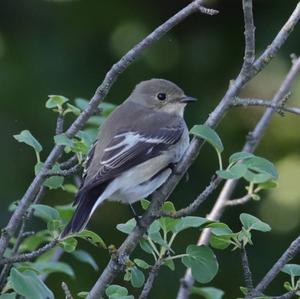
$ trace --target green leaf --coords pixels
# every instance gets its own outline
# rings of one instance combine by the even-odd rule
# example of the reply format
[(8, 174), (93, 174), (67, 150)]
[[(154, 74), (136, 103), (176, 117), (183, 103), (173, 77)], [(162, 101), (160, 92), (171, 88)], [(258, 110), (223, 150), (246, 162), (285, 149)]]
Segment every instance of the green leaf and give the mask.
[(54, 296), (52, 292), (44, 283), (34, 272), (30, 271), (26, 271), (22, 273), (17, 270), (16, 268), (12, 268), (10, 274), (10, 279), (11, 285), (14, 290), (15, 291), (22, 296), (29, 299), (39, 299), (43, 298), (54, 299)]
[(113, 285), (108, 286), (105, 292), (108, 297), (113, 296), (127, 296), (128, 294), (128, 290), (124, 287), (117, 285), (113, 284)]
[(71, 104), (67, 103), (67, 108), (64, 112), (64, 114), (66, 114), (70, 112), (71, 113), (72, 113), (77, 116), (80, 114), (80, 109), (75, 106)]
[(268, 174), (271, 178), (276, 179), (278, 178), (278, 174), (276, 169), (272, 163), (266, 159), (260, 157), (254, 156), (254, 157), (247, 159), (244, 162), (243, 160), (243, 164), (247, 166), (249, 169), (257, 172), (260, 173)]
[(47, 230), (43, 230), (38, 232), (33, 235), (28, 237), (21, 243), (20, 247), (20, 251), (33, 251), (35, 250), (44, 242), (50, 241), (50, 235), (48, 231)]
[(173, 260), (164, 260), (163, 265), (167, 267), (171, 270), (174, 271), (175, 269), (175, 264)]
[(212, 234), (209, 241), (210, 246), (216, 249), (217, 249), (223, 250), (229, 247), (231, 243), (230, 244), (231, 237), (229, 236), (222, 236), (214, 235)]
[(288, 291), (292, 291), (293, 289), (293, 287), (289, 281), (285, 281), (283, 287), (284, 285), (284, 288)]
[(54, 138), (55, 144), (60, 145), (72, 147), (73, 145), (73, 141), (63, 133), (64, 134), (55, 135)]
[(69, 276), (74, 278), (75, 276), (75, 274), (72, 268), (67, 264), (63, 262), (54, 262), (48, 261), (43, 262), (39, 261), (39, 262), (34, 263), (34, 267), (42, 273), (46, 273), (48, 274), (55, 273), (60, 272), (58, 273), (63, 273)]
[[(61, 187), (64, 181), (64, 177), (60, 176), (51, 176), (51, 177), (45, 180), (43, 184), (45, 186), (49, 188), (50, 189), (57, 189)], [(42, 162), (38, 162), (35, 166), (35, 175), (37, 175), (41, 170), (44, 165), (44, 163)], [(52, 168), (51, 171), (59, 171), (60, 169), (59, 164), (55, 164)]]
[(220, 223), (216, 222), (208, 225), (207, 227), (211, 228), (211, 233), (218, 236), (230, 236), (234, 233), (232, 231), (227, 224), (223, 223)]
[(51, 220), (57, 220), (60, 218), (59, 215), (58, 211), (54, 208), (47, 205), (41, 204), (34, 204), (30, 207), (34, 210), (33, 211), (34, 216), (38, 217), (42, 219), (46, 222), (50, 221)]
[(99, 269), (97, 264), (92, 256), (87, 252), (83, 250), (76, 250), (71, 253), (76, 259), (84, 263), (86, 263), (93, 267), (93, 268), (96, 272)]
[(148, 269), (150, 266), (148, 263), (141, 259), (136, 258), (135, 260), (134, 258), (134, 263), (139, 267), (143, 269)]
[(246, 230), (255, 230), (263, 232), (266, 232), (271, 230), (271, 227), (266, 223), (265, 223), (256, 217), (246, 213), (242, 213), (240, 216), (240, 220)]
[(39, 153), (40, 152), (42, 151), (42, 147), (40, 143), (37, 140), (31, 133), (29, 130), (22, 130), (20, 134), (14, 135), (13, 136), (18, 142), (22, 142), (34, 148), (35, 151)]
[(133, 287), (138, 288), (142, 287), (145, 281), (145, 277), (143, 272), (136, 267), (132, 267), (134, 268), (131, 268), (131, 283)]
[[(159, 220), (161, 228), (167, 233), (170, 231), (172, 231), (176, 225), (180, 220), (171, 218), (169, 217), (161, 217)], [(162, 208), (162, 211), (171, 212), (176, 212), (176, 210), (172, 202), (168, 201), (166, 202), (165, 202)]]
[(15, 299), (17, 294), (15, 293), (4, 293), (6, 294), (2, 294), (0, 295), (0, 299)]
[(95, 246), (104, 248), (105, 249), (107, 248), (105, 243), (101, 237), (97, 234), (96, 233), (89, 230), (84, 230), (78, 233), (70, 235), (73, 237), (78, 237), (88, 241)]
[(218, 263), (216, 258), (213, 252), (209, 247), (205, 246), (189, 245), (187, 248), (186, 252), (188, 256), (183, 257), (182, 260), (183, 264), (187, 267), (190, 267), (192, 271), (192, 275), (194, 279), (201, 283), (208, 283), (214, 278), (218, 271)]
[(244, 165), (239, 163), (234, 165), (229, 169), (225, 170), (220, 170), (216, 171), (217, 175), (222, 178), (227, 179), (237, 179), (242, 177), (246, 174), (247, 170), (247, 167)]
[(56, 206), (55, 207), (58, 212), (61, 219), (65, 221), (69, 221), (74, 213), (74, 206), (73, 208), (72, 204), (68, 204), (64, 205), (60, 205)]
[(230, 164), (238, 161), (243, 160), (250, 158), (252, 158), (254, 155), (252, 153), (244, 152), (239, 152), (232, 154), (229, 159), (229, 162)]
[(105, 102), (104, 102), (100, 104), (99, 107), (102, 111), (101, 110), (101, 115), (104, 115), (102, 116), (107, 117), (116, 107), (117, 106), (111, 103)]
[(172, 231), (175, 233), (178, 233), (188, 228), (195, 227), (199, 227), (205, 224), (210, 222), (211, 221), (205, 218), (193, 216), (187, 216), (179, 219), (179, 222), (177, 223)]
[(300, 276), (300, 265), (296, 264), (287, 264), (280, 270), (283, 272), (293, 277), (297, 277)]
[(160, 224), (159, 220), (155, 220), (150, 226), (148, 229), (148, 234), (150, 235), (158, 233), (160, 229)]
[(60, 230), (61, 225), (61, 221), (56, 219), (48, 221), (47, 226), (47, 228), (52, 234), (55, 238), (58, 237)]
[(98, 127), (102, 125), (105, 120), (106, 119), (102, 116), (94, 116), (96, 115), (92, 116), (88, 119), (87, 124), (89, 125)]
[(129, 220), (125, 223), (119, 224), (116, 226), (117, 230), (118, 230), (126, 234), (130, 234), (132, 230), (133, 230), (136, 225), (136, 220), (133, 218)]
[(60, 241), (59, 244), (65, 251), (71, 253), (69, 252), (73, 252), (76, 248), (78, 243), (76, 239), (72, 237), (67, 237), (69, 238), (66, 238)]
[(83, 291), (84, 292), (80, 292), (76, 295), (81, 298), (86, 298), (88, 296), (89, 292), (85, 292)]
[(192, 294), (200, 295), (206, 299), (222, 299), (224, 294), (224, 291), (221, 290), (216, 288), (210, 287), (204, 287), (200, 288), (196, 287), (193, 287), (191, 291)]
[(89, 103), (90, 102), (85, 99), (81, 98), (76, 98), (74, 101), (76, 106), (81, 110), (84, 110), (88, 105)]
[(50, 109), (57, 108), (61, 108), (62, 106), (65, 102), (69, 101), (69, 99), (63, 96), (57, 95), (50, 95), (47, 97), (49, 97), (45, 104), (46, 108)]
[(213, 248), (220, 249), (222, 250), (227, 248), (230, 244), (230, 241), (233, 235), (234, 235), (232, 231), (226, 224), (222, 223), (213, 223), (207, 226), (211, 228), (211, 233), (210, 244)]
[(205, 125), (196, 125), (191, 128), (190, 133), (196, 136), (200, 137), (211, 144), (220, 154), (224, 149), (224, 147), (220, 138), (216, 132), (212, 129), (209, 127)]
[(263, 183), (261, 183), (259, 184), (258, 187), (263, 190), (267, 190), (269, 189), (276, 188), (278, 184), (276, 181), (271, 180)]
[(146, 200), (147, 199), (142, 199), (140, 202), (143, 209), (146, 210), (147, 210), (150, 205), (150, 201)]
[(151, 254), (153, 251), (153, 249), (147, 240), (143, 239), (141, 239), (139, 243), (141, 248), (147, 253)]
[(73, 184), (64, 184), (62, 187), (64, 191), (65, 191), (72, 194), (76, 194), (78, 192), (78, 188)]

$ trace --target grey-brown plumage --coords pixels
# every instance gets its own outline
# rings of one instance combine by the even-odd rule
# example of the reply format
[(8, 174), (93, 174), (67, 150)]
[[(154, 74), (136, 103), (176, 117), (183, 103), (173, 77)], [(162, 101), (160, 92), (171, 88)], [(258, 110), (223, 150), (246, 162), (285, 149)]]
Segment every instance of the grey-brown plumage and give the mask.
[(95, 144), (91, 151), (87, 160), (83, 184), (77, 194), (74, 203), (77, 207), (73, 217), (61, 235), (61, 239), (68, 234), (83, 230), (97, 206), (107, 199), (127, 203), (132, 203), (149, 195), (165, 182), (171, 172), (170, 165), (179, 161), (184, 153), (189, 143), (189, 139), (187, 127), (183, 118), (183, 113), (187, 102), (194, 101), (192, 97), (187, 97), (179, 87), (170, 81), (159, 79), (153, 79), (139, 83), (127, 100), (113, 111), (101, 127)]

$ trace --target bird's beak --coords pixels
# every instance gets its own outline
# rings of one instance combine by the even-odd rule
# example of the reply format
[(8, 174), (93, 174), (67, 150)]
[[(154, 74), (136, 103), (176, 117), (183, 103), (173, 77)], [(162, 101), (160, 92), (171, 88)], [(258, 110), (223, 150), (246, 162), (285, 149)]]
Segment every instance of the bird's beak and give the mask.
[(183, 96), (180, 100), (181, 103), (185, 103), (196, 102), (197, 100), (196, 98), (189, 96)]

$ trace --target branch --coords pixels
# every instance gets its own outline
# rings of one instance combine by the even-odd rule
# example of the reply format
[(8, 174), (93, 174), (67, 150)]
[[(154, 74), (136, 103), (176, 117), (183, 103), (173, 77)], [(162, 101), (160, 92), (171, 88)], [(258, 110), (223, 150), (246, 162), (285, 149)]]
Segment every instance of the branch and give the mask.
[(62, 134), (64, 129), (64, 115), (60, 113), (59, 114), (57, 118), (57, 120), (55, 134), (58, 135)]
[(253, 18), (253, 10), (252, 6), (253, 6), (252, 0), (243, 0), (243, 4), (244, 22), (245, 32), (244, 30), (245, 40), (245, 48), (244, 59), (244, 63), (242, 67), (242, 71), (247, 74), (252, 66), (253, 63), (255, 59), (255, 28)]
[(209, 196), (219, 185), (222, 181), (223, 179), (219, 177), (213, 177), (210, 183), (197, 197), (190, 205), (175, 212), (161, 211), (159, 212), (158, 217), (163, 217), (178, 218), (190, 215), (196, 211), (199, 207)]
[(273, 299), (289, 299), (296, 295), (296, 292), (300, 291), (298, 290), (293, 290), (291, 291), (290, 291), (282, 295), (274, 297), (271, 298)]
[[(121, 73), (122, 73), (134, 62), (136, 58), (140, 56), (143, 51), (157, 41), (175, 26), (191, 14), (200, 10), (205, 13), (212, 15), (218, 13), (216, 10), (206, 9), (201, 6), (202, 0), (196, 0), (190, 4), (157, 28), (129, 51), (116, 63), (115, 63), (107, 73), (103, 81), (96, 91), (89, 104), (86, 108), (71, 125), (66, 132), (67, 137), (72, 138), (85, 124), (88, 119), (95, 111), (100, 103), (108, 93), (110, 89)], [(51, 169), (54, 164), (62, 154), (64, 147), (60, 145), (55, 145), (47, 158), (43, 167), (39, 173), (34, 179), (22, 198), (17, 208), (14, 212), (3, 232), (0, 241), (0, 258), (3, 256), (4, 252), (8, 245), (10, 239), (16, 231), (21, 221), (22, 217), (31, 204), (34, 197), (45, 180), (45, 173)]]
[(281, 115), (283, 112), (287, 112), (292, 113), (298, 115), (300, 115), (300, 108), (296, 107), (284, 107), (284, 105), (280, 104), (273, 104), (271, 101), (262, 99), (246, 98), (236, 98), (232, 104), (233, 107), (244, 106), (242, 107), (251, 106), (260, 106), (272, 108)]
[(0, 265), (8, 264), (12, 264), (18, 262), (22, 262), (31, 260), (41, 255), (50, 249), (56, 246), (58, 242), (57, 240), (53, 240), (37, 250), (34, 251), (29, 253), (26, 253), (14, 256), (0, 260)]
[(76, 154), (75, 154), (69, 158), (69, 159), (64, 162), (60, 163), (60, 169), (65, 170), (70, 168), (76, 165), (77, 163), (78, 165), (78, 159)]
[(269, 271), (263, 278), (260, 283), (256, 286), (250, 294), (246, 296), (246, 299), (250, 299), (254, 298), (253, 294), (262, 293), (269, 285), (278, 274), (284, 266), (286, 264), (300, 252), (300, 234), (291, 244), (288, 248), (282, 255)]
[(161, 266), (161, 260), (158, 260), (154, 265), (149, 272), (148, 278), (147, 279), (144, 285), (141, 293), (138, 299), (144, 299), (148, 298), (150, 292), (153, 286), (154, 281), (158, 273)]
[(252, 272), (251, 274), (251, 272), (249, 263), (247, 253), (245, 247), (242, 247), (240, 253), (241, 253), (241, 257), (243, 270), (244, 278), (246, 287), (250, 292), (253, 288)]
[(67, 177), (75, 174), (79, 172), (79, 171), (82, 167), (81, 163), (76, 165), (68, 169), (57, 171), (49, 171), (46, 173), (45, 174), (46, 177), (57, 176)]

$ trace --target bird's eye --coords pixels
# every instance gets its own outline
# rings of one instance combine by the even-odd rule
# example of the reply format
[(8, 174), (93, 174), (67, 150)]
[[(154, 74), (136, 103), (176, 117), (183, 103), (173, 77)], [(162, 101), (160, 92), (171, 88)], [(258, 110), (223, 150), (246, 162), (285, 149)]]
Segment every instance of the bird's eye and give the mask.
[(167, 96), (166, 95), (165, 93), (158, 93), (157, 96), (157, 98), (161, 101), (165, 100)]

